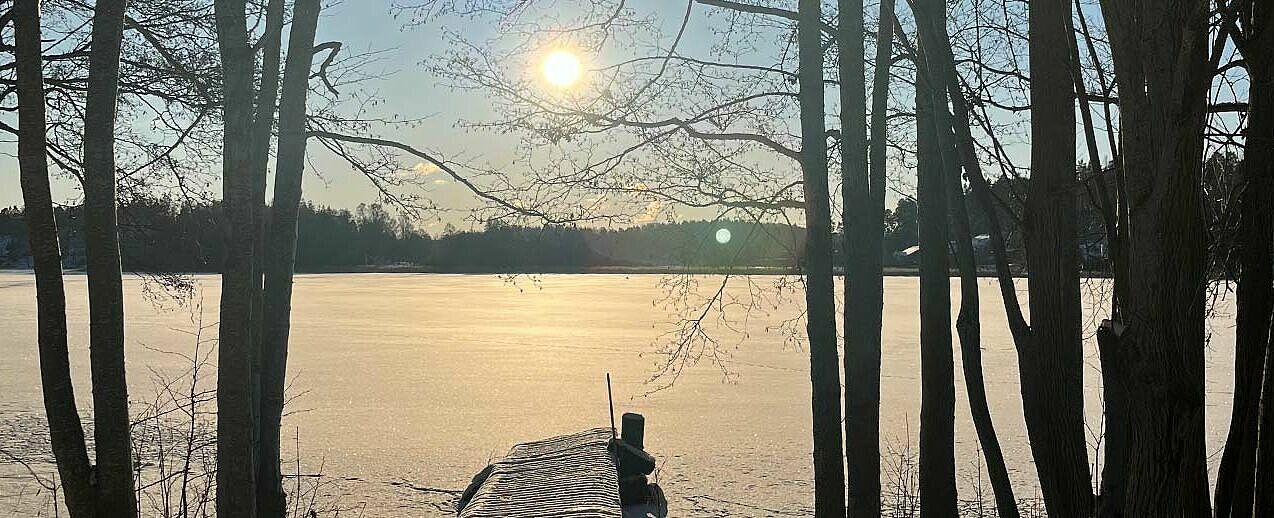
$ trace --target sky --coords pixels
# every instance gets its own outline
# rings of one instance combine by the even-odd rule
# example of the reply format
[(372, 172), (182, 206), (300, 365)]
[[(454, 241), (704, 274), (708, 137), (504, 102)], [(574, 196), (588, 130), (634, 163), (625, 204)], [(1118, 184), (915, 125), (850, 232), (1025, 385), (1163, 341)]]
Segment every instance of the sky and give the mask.
[[(370, 67), (384, 77), (361, 84), (360, 88), (373, 91), (385, 101), (374, 109), (377, 115), (405, 119), (424, 118), (419, 125), (396, 127), (382, 135), (450, 159), (515, 172), (520, 166), (514, 156), (516, 136), (489, 131), (477, 132), (460, 127), (457, 122), (490, 120), (496, 115), (484, 92), (451, 90), (431, 74), (421, 62), (449, 50), (447, 31), (461, 32), (468, 41), (481, 42), (499, 36), (500, 27), (486, 19), (445, 18), (425, 26), (405, 27), (406, 18), (395, 18), (390, 0), (348, 0), (326, 3), (316, 41), (341, 41), (346, 55), (378, 50), (381, 59)], [(348, 208), (377, 200), (377, 188), (343, 161), (312, 141), (309, 146), (310, 164), (304, 180), (304, 198), (320, 205)], [(434, 233), (449, 223), (465, 229), (476, 225), (467, 219), (468, 209), (477, 205), (471, 193), (431, 167), (419, 166), (415, 172), (426, 175), (423, 195), (454, 211), (428, 214), (422, 226)], [(685, 8), (684, 0), (638, 0), (628, 3), (632, 8), (653, 14), (665, 35), (675, 32)], [(16, 158), (11, 143), (0, 145), (0, 150), (9, 156), (0, 158), (0, 206), (21, 205)], [(708, 8), (697, 4), (692, 23), (679, 49), (704, 52), (716, 41), (705, 19)], [(55, 179), (55, 200), (74, 202), (79, 196), (68, 179)], [(1029, 165), (1029, 150), (1023, 136), (1010, 145), (1010, 153), (1019, 165)], [(544, 6), (549, 12), (571, 0), (549, 0), (532, 4)], [(593, 56), (590, 64), (604, 64), (615, 56)], [(1078, 156), (1086, 156), (1081, 142), (1076, 141)], [(891, 193), (887, 205), (892, 206), (898, 195)], [(1100, 23), (1090, 14), (1091, 24)], [(1105, 155), (1104, 138), (1099, 137)]]
[[(396, 129), (390, 137), (418, 147), (434, 150), (445, 156), (464, 156), (474, 160), (495, 163), (507, 162), (511, 157), (500, 151), (508, 147), (493, 144), (497, 137), (467, 133), (453, 127), (459, 118), (482, 118), (487, 107), (482, 96), (464, 92), (453, 92), (439, 86), (420, 64), (423, 59), (444, 50), (446, 44), (439, 26), (423, 28), (403, 28), (403, 21), (393, 18), (389, 1), (349, 0), (327, 5), (320, 20), (316, 42), (339, 41), (345, 45), (344, 53), (382, 51), (381, 59), (373, 68), (386, 74), (385, 78), (360, 85), (379, 94), (385, 101), (381, 114), (398, 114), (404, 118), (426, 117), (418, 127)], [(330, 153), (311, 141), (309, 145), (311, 168), (307, 168), (303, 189), (305, 198), (322, 205), (350, 208), (377, 200), (377, 191), (368, 181)], [(16, 156), (11, 142), (0, 148), (6, 156), (0, 157), (0, 206), (22, 205)], [(463, 207), (468, 200), (467, 192), (440, 177), (426, 184), (431, 196), (447, 201), (449, 205)], [(54, 178), (54, 200), (73, 201), (79, 197), (68, 178)], [(452, 27), (476, 38), (488, 37), (492, 29), (484, 24), (471, 23)], [(210, 164), (210, 168), (219, 168), (219, 164)]]
[[(406, 17), (395, 17), (392, 8), (395, 4), (413, 3), (413, 0), (341, 0), (325, 2), (315, 42), (342, 41), (344, 55), (378, 51), (380, 59), (368, 69), (384, 76), (357, 86), (372, 91), (384, 101), (374, 114), (405, 119), (424, 118), (420, 124), (395, 128), (381, 135), (464, 163), (512, 170), (517, 168), (512, 152), (517, 141), (513, 136), (471, 131), (456, 126), (460, 120), (484, 120), (492, 118), (491, 104), (483, 94), (471, 91), (455, 91), (443, 85), (421, 63), (450, 49), (445, 31), (455, 31), (471, 41), (483, 41), (498, 35), (498, 27), (486, 20), (445, 18), (426, 26), (408, 27)], [(317, 204), (349, 209), (378, 200), (377, 187), (339, 158), (311, 140), (303, 186), (304, 198)], [(453, 211), (430, 214), (422, 224), (431, 230), (440, 230), (447, 222), (459, 227), (473, 227), (466, 210), (477, 205), (469, 191), (438, 173), (435, 168), (417, 164), (417, 170), (428, 173), (431, 180), (423, 183), (424, 195)], [(14, 144), (0, 143), (0, 180), (0, 206), (20, 206), (22, 202)], [(76, 203), (79, 195), (71, 179), (55, 176), (53, 180), (54, 201)], [(667, 0), (646, 0), (647, 4), (657, 5)], [(210, 169), (219, 169), (219, 164), (209, 164)]]

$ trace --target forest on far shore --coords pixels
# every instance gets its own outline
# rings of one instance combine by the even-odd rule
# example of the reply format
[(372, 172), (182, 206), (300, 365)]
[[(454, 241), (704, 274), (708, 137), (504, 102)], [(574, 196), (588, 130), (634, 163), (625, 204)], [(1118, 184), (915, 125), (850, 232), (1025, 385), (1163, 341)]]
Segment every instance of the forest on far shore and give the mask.
[[(617, 228), (558, 225), (527, 226), (493, 221), (476, 230), (460, 230), (449, 224), (431, 235), (416, 219), (398, 213), (393, 206), (367, 202), (351, 210), (322, 206), (306, 201), (299, 205), (296, 269), (302, 272), (348, 271), (367, 266), (415, 266), (433, 271), (486, 272), (529, 270), (576, 270), (604, 267), (688, 267), (709, 268), (750, 267), (793, 268), (799, 265), (804, 245), (804, 227), (796, 224), (762, 223), (729, 219), (657, 222)], [(121, 204), (119, 213), (122, 265), (127, 271), (217, 273), (224, 257), (224, 226), (220, 202), (179, 203), (166, 199), (135, 199)], [(902, 197), (893, 209), (885, 208), (881, 258), (885, 266), (915, 266), (915, 255), (902, 253), (917, 245), (917, 208), (914, 198)], [(1087, 272), (1106, 274), (1105, 241), (1099, 214), (1083, 190), (1077, 199), (1078, 243)], [(30, 257), (22, 208), (0, 208), (0, 268), (29, 268)], [(75, 270), (84, 267), (83, 206), (60, 206), (56, 210), (64, 266)], [(1234, 154), (1218, 153), (1205, 162), (1206, 176), (1216, 192), (1229, 192), (1239, 159)], [(991, 254), (983, 235), (990, 231), (984, 212), (974, 204), (969, 213), (979, 265), (991, 264)], [(1026, 180), (1001, 178), (991, 186), (1002, 206), (1020, 211)], [(1001, 211), (1008, 245), (1016, 265), (1021, 263), (1022, 231), (1006, 211)], [(729, 243), (716, 243), (716, 232), (723, 228), (731, 231)], [(1223, 198), (1208, 203), (1210, 215), (1221, 214)], [(833, 254), (842, 257), (839, 237)]]
[[(354, 210), (330, 208), (305, 202), (299, 208), (296, 270), (304, 272), (346, 271), (365, 266), (415, 266), (444, 271), (500, 271), (522, 269), (581, 269), (593, 267), (695, 266), (700, 267), (752, 266), (779, 267), (793, 266), (801, 246), (803, 227), (728, 220), (646, 224), (618, 229), (566, 226), (523, 226), (494, 222), (476, 230), (458, 230), (450, 224), (432, 236), (410, 218), (397, 215), (380, 203), (361, 204)], [(134, 201), (120, 209), (120, 245), (124, 270), (142, 272), (219, 272), (224, 254), (224, 221), (219, 203), (176, 204), (163, 200)], [(29, 268), (26, 228), (20, 208), (0, 208), (0, 268)], [(59, 207), (56, 212), (65, 268), (76, 269), (84, 267), (83, 213), (81, 207)], [(909, 221), (901, 230), (911, 238), (898, 237), (900, 247), (912, 246), (915, 241), (914, 203)], [(716, 242), (716, 232), (723, 228), (732, 232), (729, 243)]]

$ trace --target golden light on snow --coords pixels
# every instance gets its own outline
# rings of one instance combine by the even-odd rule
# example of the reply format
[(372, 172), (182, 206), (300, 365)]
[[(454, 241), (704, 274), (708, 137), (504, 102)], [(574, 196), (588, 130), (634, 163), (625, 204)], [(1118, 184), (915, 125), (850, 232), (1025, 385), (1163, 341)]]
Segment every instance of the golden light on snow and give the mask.
[(732, 238), (730, 230), (725, 228), (721, 228), (716, 231), (715, 238), (718, 243), (723, 244), (727, 244)]
[(581, 64), (577, 55), (567, 50), (556, 50), (549, 53), (542, 62), (541, 67), (544, 78), (550, 83), (559, 87), (569, 87), (578, 81), (582, 74)]

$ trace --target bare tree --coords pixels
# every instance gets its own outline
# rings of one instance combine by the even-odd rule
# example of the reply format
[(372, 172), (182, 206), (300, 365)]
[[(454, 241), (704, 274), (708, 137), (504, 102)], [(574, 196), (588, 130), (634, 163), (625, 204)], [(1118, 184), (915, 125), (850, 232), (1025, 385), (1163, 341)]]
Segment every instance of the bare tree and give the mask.
[(1069, 0), (1032, 1), (1029, 12), (1030, 32), (1031, 174), (1026, 202), (1026, 248), (1031, 326), (1028, 340), (1017, 345), (1024, 414), (1040, 485), (1050, 517), (1085, 517), (1091, 515), (1092, 499), (1084, 417), (1082, 309), (1081, 304), (1075, 202), (1078, 189), (1075, 164), (1076, 119), (1074, 86), (1070, 51), (1074, 37), (1069, 27), (1072, 14)]
[[(286, 505), (281, 488), (281, 479), (277, 485), (271, 481), (278, 479), (279, 458), (269, 446), (278, 442), (279, 430), (263, 426), (267, 410), (264, 400), (264, 386), (267, 382), (264, 377), (264, 266), (267, 214), (266, 199), (268, 165), (279, 92), (282, 29), (284, 25), (284, 0), (268, 0), (265, 6), (263, 33), (258, 44), (261, 48), (262, 59), (251, 126), (249, 163), (251, 179), (253, 218), (251, 290), (251, 381), (254, 418), (256, 425), (253, 431), (257, 457), (254, 461), (257, 472), (256, 503), (258, 515), (281, 516)], [(267, 508), (277, 510), (271, 513), (266, 512)]]
[(51, 442), (68, 511), (73, 518), (93, 517), (96, 507), (93, 477), (71, 380), (67, 341), (65, 298), (62, 275), (61, 255), (50, 187), (45, 131), (45, 96), (42, 66), (40, 5), (38, 0), (16, 0), (10, 12), (15, 26), (15, 48), (16, 88), (19, 99), (18, 155), (25, 214), (36, 283), (40, 373)]
[[(845, 450), (848, 468), (847, 505), (850, 516), (872, 517), (880, 514), (880, 438), (879, 425), (881, 337), (883, 302), (882, 252), (884, 197), (883, 164), (873, 164), (876, 170), (868, 171), (866, 75), (864, 40), (864, 6), (862, 0), (840, 0), (837, 38), (840, 87), (842, 220), (844, 269), (844, 303)], [(892, 23), (882, 23), (877, 43), (875, 98), (884, 101), (873, 107), (873, 114), (884, 115), (891, 55)], [(883, 142), (884, 119), (873, 118), (873, 138)], [(881, 2), (882, 21), (892, 18), (892, 2)], [(881, 153), (873, 159), (884, 161)]]
[(295, 265), (298, 211), (300, 202), (306, 145), (306, 104), (316, 28), (321, 6), (319, 0), (298, 0), (294, 5), (279, 115), (279, 139), (273, 204), (265, 253), (265, 280), (261, 351), (262, 358), (261, 439), (258, 472), (258, 512), (264, 517), (282, 517), (286, 512), (286, 499), (283, 492), (279, 455), (280, 425), (283, 409), (293, 276)]
[(244, 0), (216, 0), (215, 5), (218, 47), (220, 52), (223, 89), (223, 141), (222, 182), (223, 210), (227, 219), (226, 254), (222, 275), (218, 352), (217, 398), (218, 402), (217, 439), (217, 478), (216, 507), (218, 515), (252, 518), (256, 515), (256, 403), (253, 371), (255, 352), (252, 337), (253, 266), (255, 226), (253, 196), (252, 149), (254, 55), (248, 38)]
[(809, 339), (812, 397), (815, 497), (815, 517), (829, 518), (845, 516), (844, 462), (841, 432), (840, 377), (837, 359), (837, 340), (832, 262), (831, 221), (824, 102), (821, 4), (818, 0), (800, 0), (797, 30), (799, 64), (798, 73), (801, 137), (801, 166), (805, 204), (806, 240), (802, 267), (806, 281), (807, 334)]
[[(948, 208), (940, 138), (942, 119), (937, 112), (947, 105), (947, 96), (938, 79), (938, 61), (931, 55), (937, 53), (930, 40), (922, 36), (918, 60), (925, 65), (917, 67), (916, 94), (916, 137), (917, 199), (919, 209), (921, 364), (920, 485), (922, 517), (957, 517), (957, 499), (955, 479), (954, 429), (954, 366), (952, 356), (948, 254)], [(946, 5), (943, 1), (917, 0), (912, 5), (918, 26), (946, 27)]]
[(121, 48), (125, 9), (125, 0), (107, 0), (96, 2), (92, 24), (83, 142), (84, 159), (85, 229), (90, 319), (90, 353), (94, 408), (96, 465), (97, 511), (101, 516), (131, 516), (137, 513), (134, 491), (127, 384), (125, 372), (123, 291), (117, 215), (115, 151), (115, 125)]
[[(977, 285), (978, 267), (972, 244), (971, 226), (966, 195), (960, 177), (962, 166), (968, 171), (971, 184), (982, 175), (980, 168), (965, 163), (965, 153), (975, 153), (969, 131), (965, 102), (958, 90), (948, 90), (956, 116), (945, 106), (931, 106), (938, 115), (938, 136), (951, 219), (951, 230), (954, 234), (956, 264), (960, 273), (961, 303), (955, 326), (960, 340), (962, 363), (971, 415), (978, 438), (981, 453), (987, 465), (998, 514), (1003, 517), (1018, 517), (1019, 511), (988, 405), (981, 358), (980, 298)], [(925, 63), (920, 50), (912, 46), (899, 24), (899, 41), (916, 62), (918, 68), (945, 65), (947, 69), (938, 69), (939, 76), (948, 71), (954, 73), (947, 54), (935, 53), (934, 62)], [(940, 32), (923, 15), (916, 20), (921, 38), (939, 38), (932, 45), (944, 45)], [(934, 88), (936, 80), (923, 75), (917, 79), (927, 81), (921, 88)], [(1003, 234), (993, 228), (992, 239), (1003, 245)], [(993, 213), (989, 218), (994, 228), (996, 221)], [(1011, 286), (1011, 277), (1003, 277)]]
[(1239, 261), (1239, 276), (1237, 289), (1236, 350), (1234, 368), (1234, 399), (1230, 428), (1218, 473), (1214, 500), (1215, 516), (1243, 518), (1274, 513), (1274, 498), (1266, 494), (1274, 478), (1274, 427), (1274, 376), (1271, 372), (1270, 324), (1274, 303), (1274, 265), (1269, 261), (1274, 251), (1271, 233), (1274, 217), (1269, 201), (1274, 194), (1274, 170), (1271, 164), (1274, 141), (1274, 53), (1274, 7), (1267, 2), (1233, 1), (1220, 3), (1222, 20), (1221, 37), (1227, 34), (1243, 56), (1250, 83), (1248, 87), (1249, 105), (1241, 169), (1243, 177), (1238, 196), (1237, 253)]
[(1031, 86), (1033, 168), (1026, 214), (1028, 261), (1033, 259), (1030, 282), (1032, 311), (1038, 330), (1027, 324), (1017, 301), (1003, 233), (995, 213), (999, 211), (981, 169), (970, 132), (967, 105), (940, 25), (918, 21), (923, 39), (926, 31), (938, 39), (928, 46), (940, 64), (941, 82), (950, 94), (957, 153), (984, 214), (988, 215), (1001, 293), (1009, 318), (1009, 325), (1019, 356), (1025, 414), (1045, 502), (1051, 513), (1061, 516), (1088, 516), (1092, 498), (1088, 472), (1083, 414), (1082, 345), (1079, 287), (1073, 205), (1076, 190), (1073, 145), (1075, 133), (1073, 82), (1070, 70), (1069, 4), (1037, 2), (1030, 4), (1032, 70), (1037, 71)]
[(1138, 257), (1137, 267), (1128, 269), (1118, 315), (1097, 331), (1107, 400), (1107, 443), (1103, 495), (1099, 510), (1102, 516), (1205, 516), (1210, 513), (1204, 444), (1204, 320), (1207, 258), (1204, 223), (1199, 190), (1207, 88), (1210, 82), (1208, 35), (1208, 1), (1176, 0), (1139, 4), (1103, 0), (1102, 7), (1118, 86), (1121, 129), (1120, 165), (1127, 182), (1129, 225), (1125, 246), (1128, 257)]

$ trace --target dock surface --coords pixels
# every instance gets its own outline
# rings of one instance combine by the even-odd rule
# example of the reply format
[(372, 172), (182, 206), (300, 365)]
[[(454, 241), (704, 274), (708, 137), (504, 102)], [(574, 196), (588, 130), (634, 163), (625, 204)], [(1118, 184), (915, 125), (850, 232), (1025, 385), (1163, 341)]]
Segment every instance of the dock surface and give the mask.
[(459, 518), (621, 518), (623, 514), (617, 482), (617, 469), (609, 449), (612, 432), (610, 428), (596, 428), (582, 432), (514, 446), (506, 457), (492, 464), (489, 476), (478, 488), (469, 502), (459, 513)]

